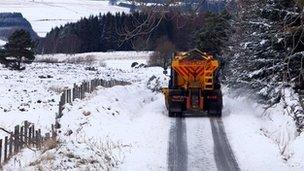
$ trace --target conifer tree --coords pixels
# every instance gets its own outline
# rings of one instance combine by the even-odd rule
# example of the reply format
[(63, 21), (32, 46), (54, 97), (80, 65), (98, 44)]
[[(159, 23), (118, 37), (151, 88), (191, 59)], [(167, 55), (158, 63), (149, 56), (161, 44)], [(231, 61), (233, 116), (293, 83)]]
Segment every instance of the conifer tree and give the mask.
[(9, 66), (13, 69), (21, 70), (21, 63), (26, 61), (27, 62), (31, 62), (35, 59), (34, 52), (35, 44), (32, 40), (30, 34), (26, 31), (21, 29), (16, 31), (9, 37), (8, 42), (4, 47), (4, 57), (9, 64)]

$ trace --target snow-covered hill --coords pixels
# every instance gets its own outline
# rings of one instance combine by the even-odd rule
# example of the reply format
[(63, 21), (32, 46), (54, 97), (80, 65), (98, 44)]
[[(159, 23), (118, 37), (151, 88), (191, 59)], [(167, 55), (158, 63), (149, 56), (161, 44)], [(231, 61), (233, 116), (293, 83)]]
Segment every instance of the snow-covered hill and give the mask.
[(109, 5), (108, 1), (81, 0), (0, 0), (0, 12), (19, 12), (31, 23), (33, 28), (38, 34), (38, 35), (43, 37), (54, 27), (58, 26), (63, 25), (70, 22), (74, 22), (78, 20), (82, 17), (87, 17), (91, 15), (97, 15), (101, 13), (113, 12), (111, 13), (120, 12), (129, 12), (129, 9), (120, 7), (114, 6)]

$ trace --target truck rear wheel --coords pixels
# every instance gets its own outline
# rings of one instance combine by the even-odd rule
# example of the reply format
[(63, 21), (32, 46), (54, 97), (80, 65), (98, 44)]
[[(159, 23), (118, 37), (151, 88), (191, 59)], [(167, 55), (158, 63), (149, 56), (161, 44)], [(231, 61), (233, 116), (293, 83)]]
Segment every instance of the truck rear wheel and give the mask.
[(222, 115), (222, 114), (221, 110), (217, 110), (213, 109), (215, 110), (209, 110), (207, 111), (208, 115), (208, 116), (213, 117), (221, 117)]
[(170, 112), (169, 110), (168, 116), (171, 117), (182, 117), (183, 115), (183, 113), (181, 112)]
[(217, 117), (222, 117), (222, 111), (221, 110), (217, 110), (216, 114), (214, 115)]
[(170, 111), (169, 110), (168, 116), (171, 117), (175, 117), (175, 113)]

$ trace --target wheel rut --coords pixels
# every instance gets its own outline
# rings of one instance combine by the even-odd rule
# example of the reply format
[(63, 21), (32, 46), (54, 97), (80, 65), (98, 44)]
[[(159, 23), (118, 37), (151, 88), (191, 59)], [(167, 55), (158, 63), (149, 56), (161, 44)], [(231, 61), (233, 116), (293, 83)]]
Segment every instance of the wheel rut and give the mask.
[(210, 120), (212, 132), (214, 143), (214, 155), (218, 171), (236, 171), (240, 170), (235, 158), (235, 157), (229, 143), (224, 127), (222, 120), (219, 118), (211, 118)]
[(183, 118), (176, 118), (175, 123), (173, 123), (170, 130), (170, 134), (168, 154), (168, 170), (171, 171), (187, 171), (188, 166), (188, 162), (187, 153), (188, 155), (187, 148), (187, 141), (186, 128), (185, 119)]

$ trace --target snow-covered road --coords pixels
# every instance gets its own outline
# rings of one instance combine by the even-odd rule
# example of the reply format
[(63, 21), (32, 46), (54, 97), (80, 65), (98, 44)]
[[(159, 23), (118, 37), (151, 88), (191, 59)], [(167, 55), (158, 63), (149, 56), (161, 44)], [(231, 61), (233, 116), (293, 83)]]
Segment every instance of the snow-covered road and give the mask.
[(239, 168), (232, 151), (225, 133), (224, 127), (221, 119), (218, 118), (197, 117), (193, 118), (176, 118), (173, 122), (170, 130), (168, 152), (168, 170), (172, 171), (201, 170), (229, 170), (234, 171), (239, 170)]
[(187, 139), (188, 149), (188, 169), (189, 171), (194, 170), (216, 170), (216, 163), (214, 157), (214, 143), (209, 119), (204, 117), (205, 118), (186, 118)]
[(185, 124), (185, 120), (181, 118), (177, 118), (176, 120), (172, 120), (171, 124), (172, 124), (170, 129), (169, 136), (168, 155), (168, 170), (181, 171), (187, 170), (188, 162), (188, 158), (187, 145), (186, 129)]
[(211, 118), (210, 121), (213, 135), (214, 145), (214, 155), (218, 170), (224, 170), (235, 171), (239, 170), (239, 167), (237, 163), (232, 150), (229, 143), (224, 127), (222, 120), (219, 118)]

